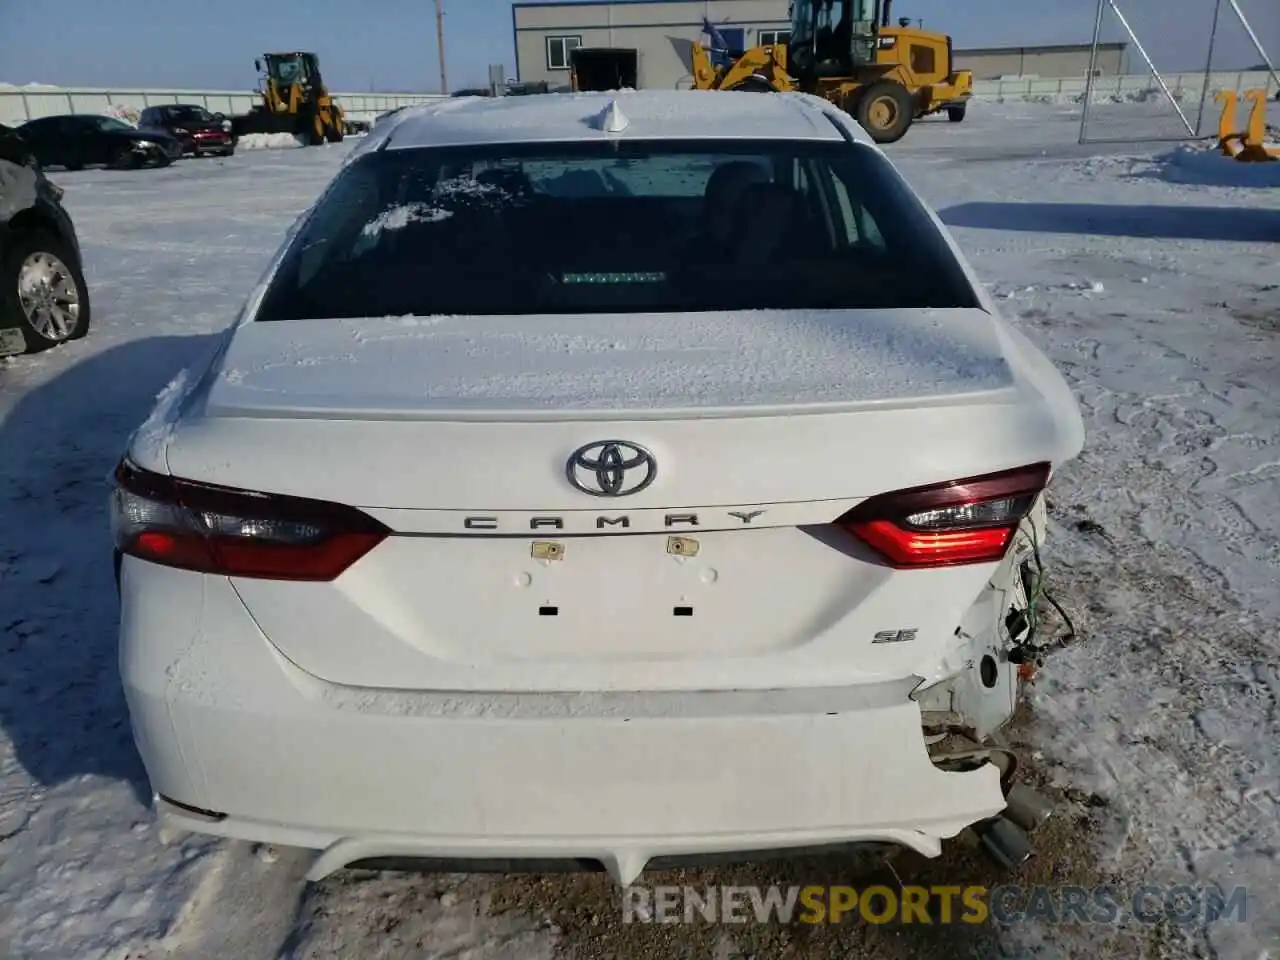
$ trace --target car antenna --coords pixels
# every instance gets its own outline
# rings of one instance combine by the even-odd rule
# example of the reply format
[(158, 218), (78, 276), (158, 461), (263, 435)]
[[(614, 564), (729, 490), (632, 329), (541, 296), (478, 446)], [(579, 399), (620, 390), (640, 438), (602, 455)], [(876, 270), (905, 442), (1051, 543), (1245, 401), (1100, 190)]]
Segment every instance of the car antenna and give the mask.
[(623, 113), (615, 100), (611, 100), (596, 118), (597, 127), (607, 133), (622, 133), (629, 125), (629, 120)]

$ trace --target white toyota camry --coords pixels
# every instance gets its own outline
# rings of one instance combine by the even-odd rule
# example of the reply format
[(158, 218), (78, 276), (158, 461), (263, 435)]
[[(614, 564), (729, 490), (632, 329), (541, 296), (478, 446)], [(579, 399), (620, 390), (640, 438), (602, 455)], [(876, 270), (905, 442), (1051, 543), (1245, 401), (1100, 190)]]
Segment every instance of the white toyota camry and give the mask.
[(596, 861), (627, 884), (652, 860), (874, 841), (932, 854), (966, 826), (996, 823), (1006, 810), (1009, 764), (988, 738), (1014, 713), (1029, 634), (1046, 483), (1083, 445), (1079, 408), (1052, 364), (999, 316), (948, 232), (850, 116), (806, 95), (632, 92), (452, 101), (403, 110), (377, 126), (294, 228), (208, 364), (177, 379), (130, 442), (116, 474), (112, 513), (121, 597), (120, 663), (135, 735), (164, 827), (316, 849), (312, 880), (359, 861)]

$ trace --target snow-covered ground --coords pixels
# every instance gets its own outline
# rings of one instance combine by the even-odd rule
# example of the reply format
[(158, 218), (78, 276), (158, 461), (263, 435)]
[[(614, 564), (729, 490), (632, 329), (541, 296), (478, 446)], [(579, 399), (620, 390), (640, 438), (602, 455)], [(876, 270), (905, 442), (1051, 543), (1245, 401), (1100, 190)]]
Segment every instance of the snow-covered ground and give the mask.
[[(1167, 956), (1259, 957), (1280, 947), (1280, 444), (1280, 192), (1275, 165), (1246, 170), (1168, 145), (1076, 145), (1078, 108), (1048, 104), (975, 104), (966, 123), (923, 122), (891, 152), (938, 209), (1017, 321), (1068, 376), (1086, 413), (1087, 449), (1054, 483), (1050, 549), (1051, 583), (1082, 636), (1045, 665), (1019, 736), (1040, 751), (1032, 766), (1072, 797), (1095, 797), (1091, 826), (1069, 836), (1096, 875), (1117, 881), (1249, 887), (1247, 922), (1169, 928), (1160, 941)], [(343, 875), (304, 890), (301, 855), (196, 839), (161, 847), (150, 826), (145, 777), (133, 748), (115, 667), (115, 604), (104, 510), (107, 472), (158, 391), (228, 322), (293, 218), (335, 172), (349, 145), (310, 150), (261, 150), (218, 161), (184, 161), (161, 171), (55, 173), (84, 242), (95, 323), (88, 339), (42, 356), (0, 362), (0, 957), (106, 960), (458, 956), (482, 960), (548, 957), (568, 940), (586, 955), (641, 955), (642, 931), (576, 905), (580, 882), (549, 880), (525, 889), (481, 878)], [(1114, 946), (1115, 930), (1071, 925), (990, 931), (1003, 951), (1075, 956)], [(1150, 103), (1100, 106), (1094, 133), (1107, 137), (1169, 132), (1168, 107)], [(589, 934), (556, 931), (545, 916), (568, 912)], [(682, 933), (668, 930), (660, 954), (678, 956)], [(593, 953), (610, 935), (631, 946)], [(908, 955), (886, 938), (880, 955)]]

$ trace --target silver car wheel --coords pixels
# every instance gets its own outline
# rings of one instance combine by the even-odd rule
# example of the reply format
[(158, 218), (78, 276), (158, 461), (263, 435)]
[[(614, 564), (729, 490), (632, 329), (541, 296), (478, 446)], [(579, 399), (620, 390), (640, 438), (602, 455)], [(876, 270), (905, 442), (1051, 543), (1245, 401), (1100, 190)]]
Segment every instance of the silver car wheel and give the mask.
[(38, 251), (28, 255), (18, 270), (18, 297), (27, 321), (35, 332), (49, 341), (60, 342), (69, 339), (77, 327), (81, 310), (80, 295), (74, 276), (64, 263), (54, 254), (44, 251)]

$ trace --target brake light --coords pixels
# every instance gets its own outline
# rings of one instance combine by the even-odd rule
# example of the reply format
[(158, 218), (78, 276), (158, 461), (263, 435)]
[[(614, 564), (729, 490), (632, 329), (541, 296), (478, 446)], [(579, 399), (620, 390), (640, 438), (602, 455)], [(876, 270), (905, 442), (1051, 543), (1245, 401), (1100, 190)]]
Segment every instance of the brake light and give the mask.
[(226, 576), (299, 581), (331, 581), (389, 536), (387, 527), (355, 508), (315, 500), (254, 492), (178, 479), (145, 471), (126, 459), (117, 467), (112, 502), (112, 523), (116, 547), (121, 553), (166, 566)]
[(1049, 480), (1050, 464), (1041, 463), (993, 474), (906, 490), (869, 498), (836, 521), (838, 525), (848, 530), (883, 556), (891, 565), (901, 568), (931, 567), (999, 561), (1004, 556), (1021, 521), (1026, 517)]

